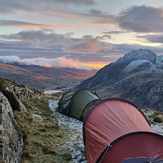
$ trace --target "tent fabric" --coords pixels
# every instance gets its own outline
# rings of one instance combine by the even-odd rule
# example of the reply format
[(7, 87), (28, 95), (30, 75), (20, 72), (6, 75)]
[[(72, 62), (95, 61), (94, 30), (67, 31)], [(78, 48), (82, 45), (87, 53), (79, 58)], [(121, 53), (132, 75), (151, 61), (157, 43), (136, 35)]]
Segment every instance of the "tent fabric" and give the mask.
[(69, 105), (70, 110), (69, 111), (69, 116), (73, 117), (79, 120), (83, 120), (82, 119), (84, 113), (84, 110), (89, 103), (93, 101), (95, 101), (99, 99), (99, 97), (89, 91), (85, 90), (81, 90), (79, 91), (78, 91), (72, 96), (71, 101)]
[(130, 158), (126, 160), (125, 160), (121, 163), (163, 163), (163, 161), (160, 157), (156, 156), (158, 157), (154, 156), (156, 157), (144, 157)]
[[(106, 152), (99, 161), (101, 163), (132, 163), (131, 160), (132, 157), (132, 160), (140, 158), (146, 158), (146, 161), (144, 162), (135, 162), (137, 163), (150, 163), (149, 160), (152, 162), (154, 159), (158, 161), (163, 159), (163, 140), (162, 136), (158, 135), (154, 133), (148, 132), (139, 132), (135, 133), (129, 134), (112, 143), (112, 147), (106, 151)], [(161, 163), (163, 162), (158, 162)]]
[[(128, 102), (118, 99), (106, 99), (95, 105), (93, 107), (85, 120), (84, 125), (84, 129), (83, 127), (84, 133), (86, 155), (88, 162), (89, 163), (96, 163), (101, 154), (106, 148), (109, 145), (120, 137), (121, 137), (130, 133), (143, 132), (147, 132), (152, 133), (152, 130), (144, 116), (135, 106)], [(120, 148), (118, 154), (126, 148), (128, 147), (124, 146), (122, 147), (124, 148)], [(106, 162), (109, 163), (121, 163), (119, 162)], [(132, 143), (137, 142), (136, 138)]]

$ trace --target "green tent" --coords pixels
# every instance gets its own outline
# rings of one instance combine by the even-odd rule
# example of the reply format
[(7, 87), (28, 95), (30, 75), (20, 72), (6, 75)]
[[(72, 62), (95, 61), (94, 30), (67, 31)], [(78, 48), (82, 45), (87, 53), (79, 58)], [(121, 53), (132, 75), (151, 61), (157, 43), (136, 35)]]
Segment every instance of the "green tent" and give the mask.
[(89, 107), (87, 107), (91, 102), (98, 101), (99, 97), (87, 90), (81, 90), (79, 91), (78, 91), (72, 96), (71, 101), (69, 104), (69, 116), (73, 117), (79, 120), (83, 120), (85, 113), (88, 112)]

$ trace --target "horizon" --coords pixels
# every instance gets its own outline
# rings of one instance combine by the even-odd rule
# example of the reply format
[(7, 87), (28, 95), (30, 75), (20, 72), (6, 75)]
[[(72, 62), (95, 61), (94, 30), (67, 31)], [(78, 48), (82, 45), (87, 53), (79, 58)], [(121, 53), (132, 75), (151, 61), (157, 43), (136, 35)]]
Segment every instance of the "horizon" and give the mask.
[(116, 60), (132, 50), (139, 49), (149, 49), (159, 55), (163, 55), (163, 1), (159, 0), (135, 0), (134, 2), (127, 0), (117, 0), (119, 1), (107, 0), (47, 0), (46, 2), (42, 0), (29, 1), (21, 0), (23, 1), (15, 0), (11, 2), (0, 0), (1, 5), (0, 10), (1, 14), (0, 19), (0, 59), (5, 60), (34, 65), (49, 67), (66, 67), (82, 69), (99, 69), (108, 64)]
[[(83, 71), (98, 72), (98, 71), (106, 66), (108, 66), (108, 65), (113, 63), (117, 61), (121, 58), (122, 58), (126, 55), (133, 52), (134, 53), (135, 51), (139, 51), (143, 50), (147, 51), (151, 53), (153, 53), (153, 51), (148, 49), (134, 49), (132, 50), (113, 61), (104, 65), (99, 68), (101, 69), (97, 68), (93, 67), (92, 68), (82, 67), (74, 67), (69, 66), (65, 67), (67, 66), (57, 65), (58, 66), (53, 65), (49, 65), (45, 63), (46, 64), (38, 64), (27, 62), (23, 60), (19, 59), (17, 59), (18, 57), (14, 56), (10, 57), (6, 56), (8, 57), (1, 57), (0, 55), (0, 65), (4, 65), (4, 67), (7, 63), (7, 65), (24, 66), (30, 67), (31, 66), (43, 68), (50, 69), (69, 69)], [(155, 55), (159, 57), (160, 56), (162, 55), (157, 55), (157, 53), (154, 53)]]

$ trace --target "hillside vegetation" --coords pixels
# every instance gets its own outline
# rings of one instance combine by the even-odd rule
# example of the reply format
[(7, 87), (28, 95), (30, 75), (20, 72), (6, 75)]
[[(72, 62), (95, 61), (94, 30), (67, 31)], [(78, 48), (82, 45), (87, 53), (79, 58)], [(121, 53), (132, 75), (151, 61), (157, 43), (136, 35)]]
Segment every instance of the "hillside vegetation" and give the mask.
[(66, 149), (62, 148), (68, 138), (68, 136), (63, 129), (58, 126), (58, 122), (54, 115), (48, 108), (48, 102), (49, 98), (52, 99), (56, 99), (60, 98), (56, 96), (50, 97), (45, 95), (41, 93), (23, 86), (18, 85), (13, 82), (8, 80), (0, 79), (0, 91), (7, 95), (8, 101), (9, 99), (10, 104), (15, 103), (19, 104), (14, 107), (12, 107), (15, 117), (17, 124), (18, 129), (23, 135), (24, 146), (22, 159), (22, 163), (66, 163), (71, 162), (72, 156), (71, 158), (71, 154)]

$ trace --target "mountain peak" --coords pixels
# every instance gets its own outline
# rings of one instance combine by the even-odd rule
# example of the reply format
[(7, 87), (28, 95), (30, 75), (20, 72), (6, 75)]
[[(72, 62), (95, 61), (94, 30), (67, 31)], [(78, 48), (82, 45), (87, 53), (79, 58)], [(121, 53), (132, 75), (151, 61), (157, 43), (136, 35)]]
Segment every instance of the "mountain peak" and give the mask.
[(159, 66), (156, 60), (158, 60), (158, 56), (153, 52), (149, 50), (143, 49), (135, 50), (128, 53), (121, 58), (115, 62), (106, 66), (97, 72), (96, 75), (82, 82), (76, 89), (89, 89), (94, 91), (98, 94), (100, 98), (108, 98), (115, 97), (122, 98), (133, 101), (137, 105), (144, 108), (150, 108), (157, 109), (162, 111), (163, 102), (160, 101), (163, 97), (163, 90), (161, 89), (163, 86), (163, 67)]
[(125, 57), (120, 58), (119, 62), (120, 61), (123, 61), (121, 60), (128, 62), (130, 62), (134, 60), (145, 60), (149, 61), (153, 63), (157, 63), (156, 62), (157, 55), (153, 52), (151, 50), (145, 49), (137, 49), (139, 50), (134, 50), (130, 52), (125, 55), (123, 56)]

